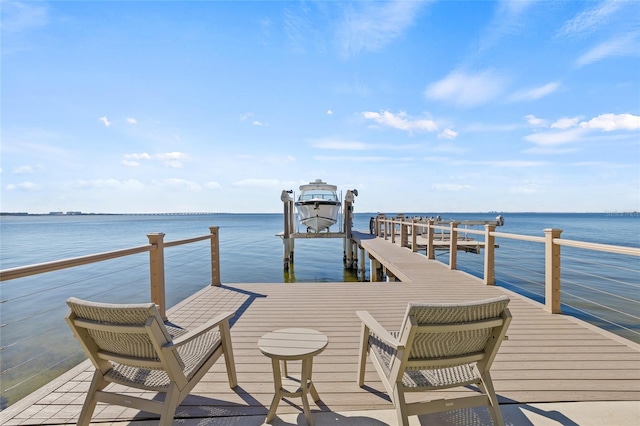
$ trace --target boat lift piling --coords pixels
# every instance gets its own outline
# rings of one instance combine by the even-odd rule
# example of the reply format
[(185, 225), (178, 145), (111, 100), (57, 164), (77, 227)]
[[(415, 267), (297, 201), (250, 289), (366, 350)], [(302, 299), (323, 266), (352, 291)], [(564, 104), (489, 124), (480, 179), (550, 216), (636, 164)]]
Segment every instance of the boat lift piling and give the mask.
[(289, 271), (290, 264), (293, 264), (294, 258), (294, 238), (292, 238), (294, 231), (294, 223), (293, 219), (294, 215), (294, 202), (290, 195), (294, 191), (290, 190), (288, 191), (283, 190), (281, 194), (281, 200), (283, 201), (284, 209), (284, 227), (283, 225), (284, 232), (282, 237), (283, 239), (283, 265), (284, 271)]
[(353, 206), (354, 198), (357, 194), (357, 190), (347, 190), (344, 201), (346, 202), (343, 209), (344, 219), (343, 223), (344, 229), (344, 252), (343, 261), (346, 269), (354, 269), (355, 264), (357, 268), (357, 249), (354, 251), (354, 242), (352, 238)]

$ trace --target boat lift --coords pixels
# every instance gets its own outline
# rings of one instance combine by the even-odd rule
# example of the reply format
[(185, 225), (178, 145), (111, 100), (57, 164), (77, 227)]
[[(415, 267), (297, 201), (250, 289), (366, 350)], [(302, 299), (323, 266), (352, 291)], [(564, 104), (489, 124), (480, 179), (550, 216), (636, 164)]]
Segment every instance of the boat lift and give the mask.
[(294, 201), (291, 195), (293, 190), (283, 190), (281, 194), (281, 200), (283, 203), (284, 232), (278, 234), (283, 240), (283, 267), (284, 271), (289, 271), (290, 266), (292, 266), (294, 261), (294, 253), (295, 239), (300, 238), (343, 238), (343, 260), (345, 265), (345, 269), (352, 269), (358, 265), (357, 250), (354, 246), (355, 242), (352, 239), (353, 205), (355, 198), (358, 194), (357, 188), (352, 190), (347, 190), (344, 198), (344, 202), (341, 208), (343, 213), (343, 220), (339, 232), (309, 232), (303, 233), (295, 231), (295, 216)]

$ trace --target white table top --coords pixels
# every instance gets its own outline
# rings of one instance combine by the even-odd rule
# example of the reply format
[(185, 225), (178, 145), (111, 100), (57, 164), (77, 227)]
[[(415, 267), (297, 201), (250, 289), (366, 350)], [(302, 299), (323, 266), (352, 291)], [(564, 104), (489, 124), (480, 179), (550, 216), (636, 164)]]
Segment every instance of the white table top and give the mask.
[(267, 333), (260, 338), (258, 342), (258, 346), (262, 353), (268, 357), (284, 360), (297, 360), (317, 355), (324, 350), (328, 343), (327, 336), (315, 330), (302, 328), (290, 328), (286, 329), (282, 329)]

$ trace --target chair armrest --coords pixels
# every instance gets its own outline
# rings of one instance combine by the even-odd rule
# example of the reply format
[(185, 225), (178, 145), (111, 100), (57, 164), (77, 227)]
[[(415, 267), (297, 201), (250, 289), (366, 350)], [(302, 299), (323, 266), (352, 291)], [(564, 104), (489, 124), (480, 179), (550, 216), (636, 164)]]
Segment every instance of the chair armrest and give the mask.
[(375, 334), (379, 339), (383, 341), (390, 346), (397, 350), (404, 349), (404, 346), (383, 327), (366, 311), (356, 311), (357, 316), (360, 318), (364, 325), (366, 325), (372, 334)]
[(175, 348), (176, 347), (183, 345), (198, 337), (202, 334), (209, 331), (214, 328), (218, 326), (222, 323), (229, 320), (234, 314), (234, 312), (223, 312), (200, 326), (175, 339), (172, 344)]

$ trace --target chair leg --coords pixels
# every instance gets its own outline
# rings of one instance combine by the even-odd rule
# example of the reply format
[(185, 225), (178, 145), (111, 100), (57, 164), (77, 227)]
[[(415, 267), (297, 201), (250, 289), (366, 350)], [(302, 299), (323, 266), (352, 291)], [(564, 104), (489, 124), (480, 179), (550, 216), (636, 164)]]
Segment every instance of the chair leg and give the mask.
[(175, 413), (180, 401), (180, 393), (175, 385), (171, 384), (168, 389), (166, 394), (162, 412), (160, 417), (159, 426), (171, 426), (175, 417)]
[(233, 353), (229, 324), (227, 321), (220, 324), (220, 330), (222, 343), (225, 362), (228, 378), (230, 388), (235, 388), (237, 385), (237, 380), (235, 364)]
[(358, 365), (358, 375), (357, 382), (359, 387), (363, 387), (366, 367), (366, 361), (368, 349), (369, 329), (363, 322), (361, 331), (360, 348), (359, 358)]
[(395, 406), (397, 415), (398, 425), (405, 426), (409, 426), (408, 416), (407, 412), (406, 401), (405, 402), (404, 394), (400, 388), (401, 384), (396, 383), (394, 387), (393, 398), (393, 402)]
[(504, 426), (502, 415), (490, 374), (487, 372), (482, 374), (481, 375), (482, 380), (479, 385), (481, 389), (488, 397), (490, 402), (489, 409), (493, 422), (497, 426)]
[(94, 411), (96, 407), (97, 403), (96, 393), (106, 387), (110, 383), (103, 379), (103, 376), (100, 370), (95, 370), (91, 384), (89, 389), (78, 420), (77, 425), (81, 426), (85, 426), (89, 425)]

